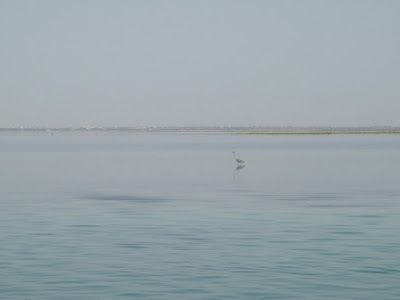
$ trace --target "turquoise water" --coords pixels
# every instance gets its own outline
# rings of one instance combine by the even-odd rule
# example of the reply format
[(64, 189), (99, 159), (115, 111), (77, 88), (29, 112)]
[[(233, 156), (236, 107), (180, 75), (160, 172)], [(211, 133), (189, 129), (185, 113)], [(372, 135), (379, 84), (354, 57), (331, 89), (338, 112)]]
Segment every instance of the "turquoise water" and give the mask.
[[(361, 299), (400, 299), (400, 187), (398, 183), (400, 166), (400, 139), (398, 135), (316, 136), (253, 136), (186, 134), (55, 134), (1, 134), (0, 139), (0, 299)], [(233, 149), (246, 163), (246, 167), (237, 170), (232, 158)]]

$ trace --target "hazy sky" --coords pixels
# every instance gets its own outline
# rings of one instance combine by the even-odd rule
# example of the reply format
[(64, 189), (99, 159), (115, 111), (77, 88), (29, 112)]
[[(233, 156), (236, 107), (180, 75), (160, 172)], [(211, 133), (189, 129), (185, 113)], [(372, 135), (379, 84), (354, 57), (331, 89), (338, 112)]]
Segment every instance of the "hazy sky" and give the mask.
[(254, 0), (142, 1), (90, 0), (40, 1), (0, 0), (0, 126), (102, 126), (125, 125), (129, 126), (200, 125), (340, 125), (347, 126), (370, 125), (400, 125), (400, 0), (334, 0), (292, 0), (258, 1)]

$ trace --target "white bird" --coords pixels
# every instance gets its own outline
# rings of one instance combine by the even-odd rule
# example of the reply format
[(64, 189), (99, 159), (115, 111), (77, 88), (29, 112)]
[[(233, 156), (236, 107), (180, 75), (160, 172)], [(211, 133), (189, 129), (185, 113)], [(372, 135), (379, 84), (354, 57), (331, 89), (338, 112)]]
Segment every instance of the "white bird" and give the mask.
[(246, 163), (242, 160), (238, 158), (237, 159), (236, 152), (234, 151), (232, 152), (234, 156), (234, 158), (238, 164), (243, 164)]

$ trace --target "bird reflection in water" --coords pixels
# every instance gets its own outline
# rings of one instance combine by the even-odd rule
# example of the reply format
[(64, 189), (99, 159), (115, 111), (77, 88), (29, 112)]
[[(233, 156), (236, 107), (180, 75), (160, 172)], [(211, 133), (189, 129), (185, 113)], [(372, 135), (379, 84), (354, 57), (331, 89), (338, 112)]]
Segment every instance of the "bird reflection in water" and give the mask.
[(245, 165), (237, 165), (233, 172), (233, 181), (236, 181), (236, 173), (239, 171), (244, 169), (245, 167)]
[(245, 165), (238, 165), (235, 170), (236, 171), (243, 170), (241, 169), (245, 168)]

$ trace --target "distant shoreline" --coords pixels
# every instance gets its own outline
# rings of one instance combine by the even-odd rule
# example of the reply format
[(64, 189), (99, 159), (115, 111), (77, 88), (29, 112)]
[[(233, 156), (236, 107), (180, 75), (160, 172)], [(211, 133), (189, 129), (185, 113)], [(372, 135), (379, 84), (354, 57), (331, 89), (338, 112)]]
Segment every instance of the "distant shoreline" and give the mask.
[(400, 130), (392, 130), (390, 131), (297, 131), (279, 132), (275, 132), (271, 131), (267, 132), (238, 132), (235, 134), (242, 135), (358, 135), (367, 134), (371, 135), (386, 134), (400, 134)]
[(137, 133), (174, 133), (197, 134), (201, 133), (218, 134), (255, 135), (357, 135), (365, 135), (400, 134), (400, 127), (391, 126), (337, 127), (299, 127), (289, 126), (285, 127), (251, 126), (187, 126), (145, 127), (127, 127), (73, 127), (55, 128), (33, 127), (6, 127), (0, 128), (0, 133), (12, 132), (27, 133), (67, 133), (130, 133), (134, 134)]

